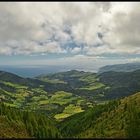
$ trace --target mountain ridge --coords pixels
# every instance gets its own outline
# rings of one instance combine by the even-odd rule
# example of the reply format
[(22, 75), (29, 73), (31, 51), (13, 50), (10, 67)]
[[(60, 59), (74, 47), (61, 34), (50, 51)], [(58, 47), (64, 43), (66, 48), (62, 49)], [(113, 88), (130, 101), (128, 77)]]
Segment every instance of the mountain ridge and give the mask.
[(121, 64), (107, 65), (100, 68), (99, 68), (98, 72), (99, 74), (105, 72), (109, 71), (122, 72), (130, 72), (140, 69), (140, 62), (135, 62), (137, 63), (129, 63)]

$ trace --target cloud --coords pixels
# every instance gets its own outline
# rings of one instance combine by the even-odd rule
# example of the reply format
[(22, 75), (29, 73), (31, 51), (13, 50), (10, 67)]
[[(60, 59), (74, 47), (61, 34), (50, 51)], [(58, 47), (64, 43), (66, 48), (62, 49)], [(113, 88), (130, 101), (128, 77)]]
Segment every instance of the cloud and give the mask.
[[(139, 3), (126, 3), (124, 6), (124, 2), (122, 5), (118, 4), (117, 5), (113, 4), (111, 11), (115, 13), (112, 13), (112, 17), (110, 19), (110, 32), (107, 33), (105, 37), (104, 35), (104, 41), (108, 43), (112, 49), (113, 51), (113, 48), (116, 53), (129, 54), (140, 54), (140, 40), (139, 35), (140, 37), (140, 31), (139, 24), (140, 20)], [(118, 6), (118, 11), (117, 9)]]
[[(136, 2), (135, 3), (129, 2), (126, 3), (120, 2), (79, 2), (38, 2), (34, 3), (30, 2), (14, 2), (10, 3), (4, 2), (0, 4), (0, 55), (13, 55), (24, 54), (29, 55), (36, 54), (63, 53), (68, 53), (70, 52), (74, 54), (81, 53), (83, 50), (86, 55), (100, 56), (104, 54), (140, 54), (140, 37), (140, 27), (139, 29), (140, 17), (139, 8), (140, 4)], [(67, 48), (68, 42), (74, 42), (76, 45), (72, 48)], [(81, 46), (82, 43), (83, 49)]]
[(22, 41), (19, 41), (21, 42), (15, 41), (10, 41), (5, 44), (5, 46), (0, 49), (0, 54), (9, 55), (15, 55), (19, 54), (24, 55), (39, 54), (44, 55), (42, 54), (55, 53), (66, 53), (66, 49), (65, 51), (64, 49), (60, 47), (59, 43), (55, 41), (46, 43), (46, 44), (44, 43), (43, 45), (35, 42), (33, 41), (26, 40)]
[[(57, 41), (61, 48), (61, 43), (64, 46), (67, 41), (72, 40), (77, 44), (82, 43), (90, 44), (94, 43), (97, 38), (96, 33), (98, 30), (98, 25), (100, 22), (99, 16), (102, 16), (102, 11), (107, 5), (101, 3), (97, 4), (86, 2), (88, 3), (74, 3), (68, 2), (70, 3), (61, 2), (63, 3), (55, 2), (41, 3), (23, 2), (19, 3), (17, 2), (11, 3), (7, 3), (5, 2), (0, 4), (0, 30), (1, 34), (0, 35), (0, 54), (21, 54), (23, 53), (28, 54), (32, 53), (41, 52), (35, 46), (37, 46), (38, 42), (48, 42), (48, 40)], [(18, 45), (15, 46), (18, 51), (15, 52), (14, 45), (10, 46), (9, 42), (17, 42)], [(50, 51), (55, 53), (57, 49), (54, 47), (55, 51)], [(46, 48), (40, 50), (43, 50), (46, 52)], [(69, 32), (67, 32), (67, 28), (69, 28)], [(57, 52), (62, 52), (61, 50)], [(33, 48), (33, 45), (30, 44), (34, 44)], [(47, 47), (46, 43), (45, 46)], [(5, 45), (8, 44), (8, 46)]]
[(72, 49), (71, 52), (71, 53), (76, 54), (80, 52), (81, 50), (81, 48), (80, 47), (76, 47)]

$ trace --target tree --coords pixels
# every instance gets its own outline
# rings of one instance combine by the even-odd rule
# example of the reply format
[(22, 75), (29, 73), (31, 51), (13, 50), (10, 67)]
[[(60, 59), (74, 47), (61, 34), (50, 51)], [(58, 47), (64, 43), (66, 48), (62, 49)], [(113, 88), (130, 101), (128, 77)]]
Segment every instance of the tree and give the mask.
[(32, 124), (29, 122), (25, 125), (27, 125), (27, 129), (30, 135), (33, 136), (34, 136), (34, 133)]
[(140, 113), (136, 107), (135, 108), (135, 104), (129, 104), (128, 107), (128, 113), (129, 111), (128, 118), (128, 124), (126, 130), (127, 136), (130, 138), (140, 138)]

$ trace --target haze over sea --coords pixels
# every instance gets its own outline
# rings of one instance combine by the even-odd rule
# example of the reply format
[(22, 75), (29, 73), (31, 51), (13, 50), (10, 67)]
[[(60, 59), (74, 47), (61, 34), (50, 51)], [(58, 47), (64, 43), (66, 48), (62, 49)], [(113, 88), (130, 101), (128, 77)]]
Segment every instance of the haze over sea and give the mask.
[[(0, 71), (5, 71), (13, 73), (23, 77), (33, 77), (37, 76), (41, 74), (46, 74), (60, 72), (72, 70), (72, 68), (69, 66), (65, 66), (63, 65), (61, 66), (57, 65), (59, 66), (55, 65), (57, 66), (47, 65), (34, 65), (30, 66), (24, 65), (23, 66), (19, 65), (14, 66), (6, 65), (1, 65), (0, 67)], [(74, 69), (82, 71), (82, 70), (85, 71), (87, 71), (83, 69), (79, 67), (80, 68), (76, 67), (74, 68), (73, 69)], [(94, 68), (88, 71), (94, 72), (97, 72), (97, 69), (94, 69)]]

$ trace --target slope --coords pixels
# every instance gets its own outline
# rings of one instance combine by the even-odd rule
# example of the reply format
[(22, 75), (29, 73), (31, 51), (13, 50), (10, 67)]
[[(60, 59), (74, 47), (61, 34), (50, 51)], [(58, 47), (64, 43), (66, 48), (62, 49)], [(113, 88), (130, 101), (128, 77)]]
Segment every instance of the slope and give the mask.
[(0, 138), (27, 138), (31, 137), (38, 138), (54, 138), (61, 137), (61, 136), (58, 130), (55, 126), (53, 122), (45, 115), (43, 114), (39, 114), (27, 111), (21, 111), (15, 108), (4, 105), (6, 104), (0, 103)]
[(102, 73), (110, 71), (121, 72), (130, 72), (140, 69), (140, 63), (136, 62), (138, 63), (130, 63), (122, 64), (108, 65), (104, 66), (99, 69), (98, 73)]
[(139, 109), (140, 103), (140, 93), (136, 93), (136, 94), (126, 97), (120, 100), (112, 101), (107, 104), (103, 105), (98, 105), (91, 109), (68, 118), (64, 121), (60, 123), (58, 127), (60, 128), (62, 133), (64, 137), (69, 137), (69, 138), (73, 137), (84, 138), (140, 138), (140, 107)]
[(110, 88), (108, 88), (104, 90), (103, 89), (104, 95), (103, 99), (114, 99), (123, 97), (131, 95), (139, 91), (140, 91), (140, 70), (135, 70), (137, 71), (129, 72), (107, 72), (103, 73), (98, 76), (100, 82), (105, 84), (105, 85)]
[(5, 116), (1, 115), (0, 116), (0, 138), (30, 138), (30, 137), (23, 123), (20, 123), (16, 124), (18, 123), (9, 122), (8, 118), (4, 115)]
[[(67, 92), (67, 87), (64, 83), (60, 83), (54, 82), (56, 83), (51, 83), (47, 81), (41, 81), (37, 79), (35, 79), (23, 78), (11, 73), (4, 72), (0, 72), (0, 101), (3, 102), (8, 105), (18, 108), (26, 110), (31, 110), (37, 112), (43, 112), (50, 115), (50, 116), (55, 118), (59, 120), (63, 119), (68, 116), (72, 115), (81, 111), (85, 110), (91, 103), (86, 100), (86, 99), (76, 95), (70, 92)], [(68, 110), (74, 110), (73, 113)]]
[(64, 72), (43, 76), (39, 76), (37, 79), (23, 78), (13, 74), (4, 72), (0, 72), (1, 76), (0, 77), (0, 100), (5, 103), (12, 106), (24, 109), (30, 109), (28, 110), (43, 112), (58, 120), (62, 120), (68, 117), (77, 113), (82, 112), (95, 104), (102, 103), (112, 99), (122, 98), (133, 94), (136, 92), (140, 91), (140, 70), (135, 71), (131, 72), (108, 72), (100, 74), (99, 75), (94, 73), (73, 70), (71, 71)]

